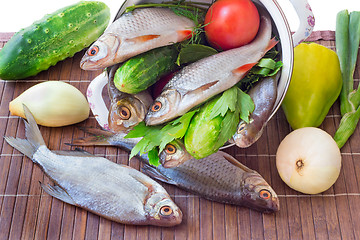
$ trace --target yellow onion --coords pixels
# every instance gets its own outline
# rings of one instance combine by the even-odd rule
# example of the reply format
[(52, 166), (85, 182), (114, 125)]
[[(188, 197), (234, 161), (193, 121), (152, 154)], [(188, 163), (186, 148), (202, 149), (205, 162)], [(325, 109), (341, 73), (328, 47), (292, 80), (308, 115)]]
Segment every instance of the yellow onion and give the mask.
[(287, 185), (297, 191), (308, 194), (316, 194), (324, 191), (330, 188), (335, 182), (340, 174), (341, 164), (341, 153), (334, 139), (326, 132), (318, 128), (312, 127), (304, 127), (296, 130), (287, 135), (282, 141), (279, 146), (276, 155), (276, 166), (280, 176)]
[(28, 107), (34, 116), (36, 122), (40, 125), (51, 127), (59, 127), (74, 124), (82, 121), (88, 118), (90, 110), (89, 105), (84, 95), (75, 87), (70, 84), (60, 81), (48, 81), (37, 84), (28, 89), (9, 103), (9, 109), (11, 114), (25, 118), (23, 107), (23, 103)]

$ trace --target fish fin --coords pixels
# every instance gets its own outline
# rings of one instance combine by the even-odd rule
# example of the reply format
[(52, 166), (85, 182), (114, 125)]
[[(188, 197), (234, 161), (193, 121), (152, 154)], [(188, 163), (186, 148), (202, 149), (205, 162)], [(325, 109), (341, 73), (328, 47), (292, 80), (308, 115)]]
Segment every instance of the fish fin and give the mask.
[(66, 145), (73, 146), (111, 146), (111, 145), (107, 140), (106, 136), (102, 136), (91, 136), (82, 138), (74, 139), (73, 140), (71, 143), (65, 143)]
[(159, 35), (142, 35), (144, 36), (140, 36), (129, 39), (126, 40), (137, 43), (140, 42), (146, 42), (157, 38), (161, 36)]
[(274, 38), (276, 37), (272, 38), (269, 42), (267, 47), (265, 51), (267, 52), (268, 51), (274, 47), (279, 41), (278, 41)]
[[(132, 176), (134, 177), (132, 178), (134, 178), (139, 182), (145, 186), (147, 187), (149, 192), (154, 192), (154, 187), (152, 183), (147, 181), (146, 179), (139, 177), (139, 175), (137, 174)], [(130, 168), (132, 167), (127, 166)]]
[(161, 173), (155, 168), (149, 165), (144, 165), (144, 167), (142, 167), (142, 170), (144, 173), (152, 178), (156, 179), (163, 182), (174, 185), (176, 185), (178, 184), (174, 181), (170, 179)]
[(52, 186), (48, 184), (46, 184), (46, 185), (40, 182), (40, 184), (43, 190), (50, 195), (62, 201), (72, 205), (76, 205), (76, 203), (69, 195), (66, 191), (59, 186), (57, 185)]
[(220, 81), (216, 80), (218, 81), (211, 82), (203, 85), (198, 88), (191, 91), (185, 94), (186, 95), (196, 95), (201, 93), (207, 90), (211, 87), (218, 83)]
[(25, 126), (25, 131), (26, 139), (22, 139), (10, 137), (5, 137), (5, 140), (13, 147), (28, 157), (32, 159), (33, 154), (36, 152), (39, 147), (43, 145), (46, 146), (38, 126), (31, 112), (25, 104), (23, 104), (24, 111), (27, 121), (24, 120)]
[(247, 172), (253, 172), (255, 171), (251, 169), (242, 164), (232, 156), (231, 155), (221, 151), (219, 151), (227, 161), (237, 167), (238, 167), (243, 170)]
[(53, 150), (52, 152), (56, 153), (58, 155), (68, 156), (85, 157), (94, 157), (94, 155), (86, 151), (79, 148), (75, 148), (75, 150), (68, 150), (70, 151), (64, 150)]
[(32, 144), (38, 148), (39, 147), (42, 145), (46, 145), (44, 141), (38, 126), (35, 119), (34, 119), (33, 115), (29, 109), (24, 103), (23, 105), (25, 116), (27, 120), (25, 123), (25, 132), (27, 140)]
[(114, 135), (112, 132), (96, 128), (84, 127), (80, 127), (80, 129), (86, 133), (93, 135), (91, 136), (82, 138), (74, 139), (73, 139), (72, 143), (66, 143), (66, 145), (75, 146), (73, 145), (82, 146), (92, 146), (97, 145), (104, 146), (108, 146), (112, 145), (108, 142), (108, 138)]
[(110, 137), (114, 135), (115, 134), (110, 131), (97, 128), (89, 127), (79, 127), (79, 129), (86, 133), (88, 133), (95, 136), (100, 135)]
[(249, 71), (253, 66), (257, 64), (257, 62), (253, 63), (249, 63), (241, 66), (237, 68), (232, 71), (233, 73), (239, 75), (243, 75)]
[(34, 153), (36, 152), (37, 148), (36, 148), (26, 139), (22, 139), (11, 137), (9, 137), (5, 136), (4, 138), (8, 144), (22, 153), (31, 159)]
[(191, 38), (193, 31), (191, 30), (178, 30), (177, 33), (180, 40), (180, 41)]

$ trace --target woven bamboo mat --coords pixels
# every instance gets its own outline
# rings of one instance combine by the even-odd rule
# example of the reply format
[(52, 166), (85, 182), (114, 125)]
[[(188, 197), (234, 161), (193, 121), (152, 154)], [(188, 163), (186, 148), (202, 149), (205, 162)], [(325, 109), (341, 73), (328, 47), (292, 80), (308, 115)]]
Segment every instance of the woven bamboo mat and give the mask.
[[(275, 154), (280, 141), (291, 131), (281, 108), (268, 124), (265, 132), (256, 144), (247, 149), (229, 148), (225, 150), (236, 157), (240, 162), (257, 171), (268, 181), (280, 197), (280, 211), (274, 214), (264, 214), (245, 208), (212, 202), (169, 185), (163, 184), (185, 215), (180, 226), (169, 228), (122, 225), (108, 220), (53, 198), (42, 191), (39, 182), (47, 183), (51, 182), (33, 162), (11, 147), (0, 137), (0, 239), (143, 239), (316, 239), (360, 239), (360, 192), (359, 188), (360, 172), (360, 127), (342, 149), (343, 163), (340, 176), (335, 184), (327, 191), (318, 195), (305, 195), (292, 190), (283, 183), (277, 172), (275, 164)], [(82, 52), (25, 81), (0, 81), (0, 136), (15, 136), (24, 138), (24, 124), (20, 118), (9, 115), (8, 105), (11, 100), (33, 85), (45, 80), (59, 80), (68, 82), (81, 90), (84, 94), (90, 81), (97, 76), (100, 72), (82, 71), (79, 67), (79, 63)], [(67, 145), (72, 139), (85, 136), (76, 126), (97, 126), (95, 118), (92, 116), (87, 120), (74, 126), (59, 128), (40, 128), (46, 143), (51, 150), (71, 150)], [(129, 162), (127, 153), (115, 147), (86, 147), (85, 150), (100, 156), (104, 156), (114, 162), (127, 164), (139, 170), (142, 164), (135, 158)], [(337, 101), (320, 127), (333, 135), (340, 121), (339, 106)], [(335, 50), (333, 32), (315, 32), (311, 37), (319, 43)], [(0, 34), (0, 49), (12, 34)], [(358, 83), (360, 76), (360, 71), (358, 66), (354, 76)]]

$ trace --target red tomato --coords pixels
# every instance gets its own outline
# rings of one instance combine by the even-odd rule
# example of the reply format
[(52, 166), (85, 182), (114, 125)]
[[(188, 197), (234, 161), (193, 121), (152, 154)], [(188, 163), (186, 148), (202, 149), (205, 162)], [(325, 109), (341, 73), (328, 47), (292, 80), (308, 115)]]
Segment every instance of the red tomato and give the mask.
[(215, 48), (225, 50), (238, 47), (247, 44), (253, 40), (258, 32), (260, 21), (258, 10), (251, 0), (219, 0), (212, 4), (207, 12), (205, 18), (205, 34), (210, 44)]

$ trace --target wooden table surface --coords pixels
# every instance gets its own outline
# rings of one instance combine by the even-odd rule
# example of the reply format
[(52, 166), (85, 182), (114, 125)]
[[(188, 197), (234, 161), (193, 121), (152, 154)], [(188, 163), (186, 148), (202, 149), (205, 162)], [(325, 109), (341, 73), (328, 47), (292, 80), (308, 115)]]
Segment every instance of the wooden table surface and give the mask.
[[(62, 202), (50, 196), (41, 189), (39, 182), (46, 183), (50, 182), (37, 165), (7, 144), (4, 139), (0, 138), (1, 153), (0, 158), (0, 239), (154, 239), (314, 239), (360, 239), (360, 130), (359, 126), (351, 138), (342, 149), (342, 169), (337, 182), (326, 192), (316, 195), (305, 195), (291, 189), (284, 184), (278, 175), (275, 164), (275, 155), (279, 142), (291, 131), (281, 108), (268, 124), (266, 130), (257, 143), (246, 149), (232, 147), (225, 150), (244, 164), (257, 171), (267, 180), (280, 197), (280, 211), (273, 214), (263, 214), (246, 208), (212, 202), (169, 185), (163, 184), (184, 214), (183, 222), (178, 226), (169, 228), (161, 227), (124, 225), (110, 221), (81, 209)], [(0, 136), (15, 136), (24, 138), (24, 125), (21, 119), (9, 114), (8, 105), (11, 100), (33, 85), (46, 80), (60, 80), (72, 84), (85, 94), (88, 85), (100, 72), (83, 71), (79, 67), (79, 62), (84, 52), (80, 52), (73, 57), (60, 62), (55, 66), (27, 80), (11, 81), (0, 80)], [(40, 128), (48, 147), (53, 150), (71, 150), (67, 144), (74, 138), (83, 137), (84, 133), (79, 130), (77, 126), (89, 126), (98, 127), (95, 118), (91, 115), (89, 119), (76, 125), (59, 128)], [(128, 154), (116, 147), (86, 147), (85, 150), (97, 155), (106, 157), (112, 161), (129, 165), (140, 170), (141, 164), (137, 159), (128, 160)], [(340, 122), (339, 105), (337, 101), (320, 127), (332, 135)], [(312, 36), (319, 43), (335, 50), (333, 32), (323, 34), (315, 31)], [(0, 46), (1, 48), (12, 34), (0, 34)], [(358, 66), (355, 73), (355, 81), (359, 81), (360, 75)]]

